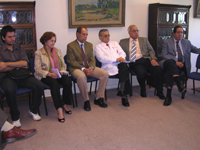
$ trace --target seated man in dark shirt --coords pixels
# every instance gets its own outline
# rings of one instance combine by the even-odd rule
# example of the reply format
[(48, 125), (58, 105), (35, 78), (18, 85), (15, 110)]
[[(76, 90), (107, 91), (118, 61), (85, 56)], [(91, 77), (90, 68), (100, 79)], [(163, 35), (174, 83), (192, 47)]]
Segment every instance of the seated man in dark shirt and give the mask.
[(7, 102), (10, 109), (11, 118), (13, 122), (13, 125), (19, 127), (21, 126), (20, 119), (20, 113), (17, 106), (16, 97), (16, 93), (18, 86), (33, 89), (32, 100), (29, 106), (29, 113), (33, 118), (36, 122), (37, 121), (41, 120), (41, 118), (38, 114), (39, 107), (41, 103), (41, 97), (43, 93), (44, 89), (44, 85), (38, 80), (32, 76), (27, 77), (22, 79), (13, 79), (7, 75), (7, 71), (9, 71), (18, 68), (27, 68), (28, 64), (28, 59), (26, 53), (24, 49), (17, 45), (15, 45), (15, 29), (9, 25), (2, 27), (1, 33), (1, 37), (2, 41), (4, 44), (0, 49), (0, 87), (4, 90), (6, 97)]

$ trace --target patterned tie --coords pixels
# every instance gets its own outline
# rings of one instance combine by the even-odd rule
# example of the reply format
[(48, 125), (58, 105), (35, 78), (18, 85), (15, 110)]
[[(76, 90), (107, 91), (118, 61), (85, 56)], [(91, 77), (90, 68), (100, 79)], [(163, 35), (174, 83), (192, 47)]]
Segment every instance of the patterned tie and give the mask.
[(87, 62), (87, 60), (85, 54), (83, 50), (83, 44), (81, 44), (81, 49), (84, 62), (85, 69), (86, 68), (90, 67), (89, 66)]
[(136, 57), (136, 42), (135, 44), (136, 40), (131, 41), (134, 43), (132, 43), (131, 52), (130, 60), (131, 62), (135, 61)]
[(178, 41), (177, 40), (176, 45), (178, 56), (178, 62), (182, 62), (182, 56), (183, 58), (182, 53), (180, 47), (178, 43), (180, 42)]

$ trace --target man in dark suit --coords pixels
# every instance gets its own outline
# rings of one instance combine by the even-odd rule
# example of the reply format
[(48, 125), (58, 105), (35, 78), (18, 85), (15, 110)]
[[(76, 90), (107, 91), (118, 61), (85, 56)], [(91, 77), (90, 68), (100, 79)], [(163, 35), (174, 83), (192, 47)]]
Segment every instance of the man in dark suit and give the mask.
[(130, 38), (128, 38), (120, 40), (120, 45), (125, 52), (126, 54), (126, 59), (131, 61), (129, 62), (131, 62), (129, 65), (131, 70), (136, 73), (137, 79), (141, 88), (141, 93), (139, 94), (143, 97), (146, 97), (146, 93), (145, 82), (147, 78), (147, 72), (151, 73), (154, 78), (155, 84), (157, 91), (157, 96), (161, 99), (165, 99), (163, 92), (162, 79), (163, 81), (163, 71), (161, 67), (159, 65), (156, 58), (154, 49), (152, 47), (147, 39), (148, 38), (139, 37), (139, 31), (136, 25), (130, 25), (128, 28), (128, 32), (130, 36)]
[(37, 130), (36, 129), (24, 130), (20, 129), (15, 126), (14, 126), (8, 122), (7, 121), (8, 117), (5, 112), (0, 109), (0, 129), (1, 133), (0, 142), (0, 149), (1, 149), (6, 145), (4, 144), (15, 142), (15, 141), (25, 139), (35, 134), (36, 132), (37, 134)]
[(67, 45), (67, 58), (69, 65), (69, 72), (77, 79), (77, 83), (80, 91), (84, 100), (85, 100), (84, 105), (84, 110), (89, 111), (91, 110), (88, 93), (87, 90), (87, 76), (89, 76), (94, 77), (99, 79), (99, 85), (95, 100), (94, 99), (94, 104), (98, 105), (104, 108), (108, 105), (104, 103), (104, 99), (106, 84), (107, 86), (108, 76), (109, 78), (108, 72), (100, 68), (96, 67), (95, 66), (95, 59), (93, 53), (93, 45), (90, 43), (85, 40), (87, 40), (88, 32), (87, 28), (83, 27), (78, 27), (76, 33), (77, 39)]
[(183, 30), (181, 26), (175, 26), (173, 32), (173, 37), (164, 41), (162, 49), (162, 59), (163, 59), (160, 63), (161, 67), (162, 65), (166, 73), (166, 79), (167, 95), (163, 105), (166, 106), (170, 105), (172, 101), (171, 95), (173, 83), (175, 81), (180, 92), (184, 92), (186, 91), (185, 87), (181, 84), (179, 77), (179, 73), (180, 73), (184, 71), (187, 77), (188, 72), (189, 73), (190, 73), (191, 65), (190, 60), (190, 56), (191, 52), (200, 54), (200, 49), (192, 45), (189, 40), (185, 39), (183, 39)]

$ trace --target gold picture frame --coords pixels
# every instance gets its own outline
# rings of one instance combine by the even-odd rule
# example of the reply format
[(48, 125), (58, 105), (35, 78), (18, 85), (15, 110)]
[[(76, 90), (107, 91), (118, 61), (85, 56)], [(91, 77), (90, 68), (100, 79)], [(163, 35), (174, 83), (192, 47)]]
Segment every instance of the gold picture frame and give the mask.
[[(91, 0), (87, 1), (81, 0), (68, 0), (68, 8), (69, 24), (69, 28), (76, 28), (80, 26), (91, 27), (121, 27), (125, 26), (125, 0)], [(91, 3), (86, 3), (89, 2)]]
[(200, 0), (196, 0), (196, 5), (195, 12), (194, 15), (195, 13), (194, 18), (200, 18)]

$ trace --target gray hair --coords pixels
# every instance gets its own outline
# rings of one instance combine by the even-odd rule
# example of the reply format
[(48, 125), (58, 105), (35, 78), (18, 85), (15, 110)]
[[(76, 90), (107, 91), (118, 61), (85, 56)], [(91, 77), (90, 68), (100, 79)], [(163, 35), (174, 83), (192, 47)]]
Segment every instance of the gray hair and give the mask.
[(107, 29), (101, 29), (99, 32), (99, 36), (102, 36), (102, 32), (105, 32), (109, 30)]
[(128, 32), (130, 32), (130, 28), (134, 26), (137, 26), (135, 25), (130, 25), (128, 28)]

